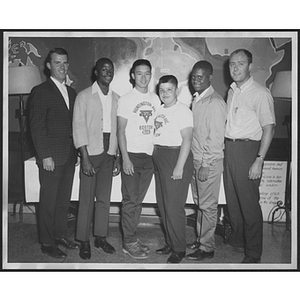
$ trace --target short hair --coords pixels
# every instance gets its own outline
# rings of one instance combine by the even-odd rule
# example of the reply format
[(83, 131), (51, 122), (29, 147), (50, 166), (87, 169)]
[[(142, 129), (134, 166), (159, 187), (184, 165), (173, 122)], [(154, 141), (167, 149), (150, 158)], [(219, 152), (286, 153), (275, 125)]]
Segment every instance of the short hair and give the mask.
[(235, 54), (237, 54), (241, 52), (242, 52), (246, 55), (248, 60), (248, 64), (251, 64), (253, 60), (253, 57), (251, 52), (246, 49), (241, 49), (243, 48), (239, 49), (238, 49), (232, 52), (230, 56), (230, 58)]
[(196, 70), (197, 69), (202, 69), (206, 71), (211, 75), (213, 74), (213, 66), (209, 62), (205, 60), (201, 60), (201, 61), (196, 62), (192, 69), (192, 71)]
[(130, 77), (129, 82), (130, 80), (130, 82), (133, 86), (134, 88), (135, 86), (135, 81), (133, 77), (132, 76), (132, 75), (137, 67), (143, 65), (148, 66), (150, 69), (151, 72), (152, 68), (150, 61), (145, 59), (139, 59), (135, 61), (132, 66), (129, 73)]
[(158, 84), (158, 86), (159, 88), (161, 84), (165, 83), (169, 83), (173, 84), (177, 89), (178, 87), (178, 82), (177, 78), (173, 75), (165, 75), (160, 78)]
[(63, 48), (54, 48), (50, 50), (46, 58), (45, 63), (50, 63), (52, 58), (52, 54), (55, 53), (61, 55), (67, 55), (69, 61), (69, 56), (67, 51)]
[(131, 72), (131, 74), (135, 72), (136, 67), (143, 65), (145, 65), (149, 67), (151, 71), (152, 67), (150, 61), (145, 59), (139, 59), (135, 61), (132, 66), (130, 74)]
[(113, 62), (108, 58), (104, 57), (99, 59), (98, 59), (95, 64), (95, 68), (97, 69), (101, 67), (105, 64), (108, 63), (106, 64), (111, 64), (114, 68)]

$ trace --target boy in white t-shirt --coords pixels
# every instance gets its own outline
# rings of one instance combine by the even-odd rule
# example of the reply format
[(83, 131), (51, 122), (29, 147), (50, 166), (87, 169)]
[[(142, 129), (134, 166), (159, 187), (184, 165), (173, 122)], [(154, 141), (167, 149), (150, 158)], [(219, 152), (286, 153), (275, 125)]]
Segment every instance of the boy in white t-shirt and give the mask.
[(178, 82), (175, 76), (171, 75), (167, 75), (160, 78), (158, 85), (160, 99), (164, 104), (158, 110), (155, 120), (154, 147), (153, 158), (155, 170), (156, 194), (157, 202), (165, 232), (165, 238), (166, 244), (163, 248), (156, 250), (157, 254), (171, 254), (166, 263), (179, 263), (185, 257), (186, 241), (186, 219), (184, 206), (186, 202), (189, 185), (191, 181), (193, 170), (193, 158), (190, 150), (192, 141), (193, 123), (193, 116), (191, 111), (188, 107), (177, 100), (178, 90)]
[(118, 112), (118, 135), (119, 145), (123, 161), (123, 166), (121, 174), (122, 182), (122, 207), (121, 222), (123, 233), (123, 251), (132, 257), (138, 259), (142, 259), (147, 258), (150, 251), (149, 247), (140, 243), (136, 236), (137, 228), (139, 221), (142, 208), (142, 203), (151, 182), (154, 170), (152, 158), (153, 146), (154, 118), (160, 105), (160, 101), (157, 95), (147, 90), (151, 79), (151, 65), (148, 60), (140, 59), (134, 62), (130, 73), (134, 83), (134, 88), (119, 99)]

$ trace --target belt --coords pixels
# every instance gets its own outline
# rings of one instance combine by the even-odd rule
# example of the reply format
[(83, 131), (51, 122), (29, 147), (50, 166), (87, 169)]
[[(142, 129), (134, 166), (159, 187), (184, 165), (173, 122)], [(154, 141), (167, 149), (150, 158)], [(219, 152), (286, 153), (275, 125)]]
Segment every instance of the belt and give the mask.
[(166, 146), (158, 145), (154, 145), (154, 149), (157, 150), (167, 150), (180, 149), (180, 146)]
[(248, 139), (235, 139), (225, 138), (226, 141), (237, 142), (245, 142), (249, 141), (253, 142), (257, 142), (259, 141)]

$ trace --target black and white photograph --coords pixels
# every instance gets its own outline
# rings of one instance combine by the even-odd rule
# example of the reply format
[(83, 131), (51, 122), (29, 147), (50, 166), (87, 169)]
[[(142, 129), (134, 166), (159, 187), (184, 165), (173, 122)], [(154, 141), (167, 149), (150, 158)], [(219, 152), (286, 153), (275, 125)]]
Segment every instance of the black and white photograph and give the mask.
[(141, 30), (84, 30), (22, 31), (8, 30), (3, 32), (3, 181), (2, 268), (9, 270), (200, 270), (296, 270), (298, 257), (297, 230), (297, 138), (298, 118), (297, 97), (298, 85), (297, 76), (298, 40), (297, 31), (287, 31)]

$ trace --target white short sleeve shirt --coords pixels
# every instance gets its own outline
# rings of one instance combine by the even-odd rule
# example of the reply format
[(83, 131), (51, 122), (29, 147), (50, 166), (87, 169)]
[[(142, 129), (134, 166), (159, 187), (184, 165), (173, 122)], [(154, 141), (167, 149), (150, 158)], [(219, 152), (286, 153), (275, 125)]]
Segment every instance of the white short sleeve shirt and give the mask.
[(161, 103), (157, 95), (151, 92), (145, 94), (140, 92), (134, 88), (126, 94), (119, 99), (119, 102), (117, 115), (126, 119), (127, 119), (127, 125), (125, 130), (125, 134), (127, 143), (127, 151), (135, 153), (146, 153), (152, 156), (153, 149), (154, 120), (158, 109)]
[(155, 123), (154, 144), (165, 146), (181, 146), (182, 142), (182, 137), (180, 131), (185, 128), (189, 127), (193, 127), (193, 115), (191, 110), (184, 104), (178, 101), (177, 103), (169, 108), (165, 108), (163, 104), (158, 111), (155, 119)]

